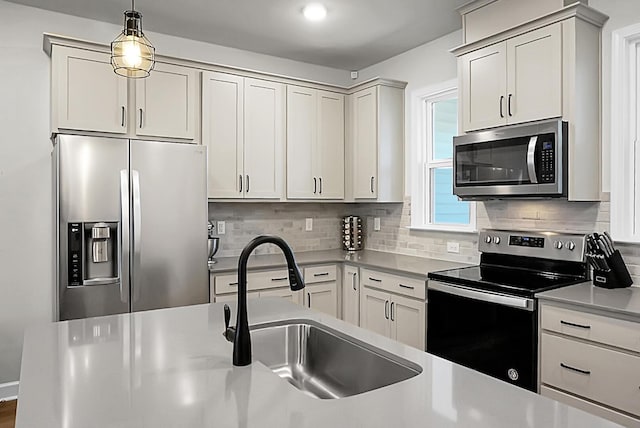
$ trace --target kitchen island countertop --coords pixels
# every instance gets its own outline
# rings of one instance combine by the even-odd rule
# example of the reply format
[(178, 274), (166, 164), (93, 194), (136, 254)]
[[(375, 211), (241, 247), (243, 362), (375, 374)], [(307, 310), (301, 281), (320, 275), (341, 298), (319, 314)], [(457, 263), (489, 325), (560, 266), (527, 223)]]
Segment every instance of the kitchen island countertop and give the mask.
[(540, 427), (601, 428), (618, 426), (610, 422), (463, 367), (314, 311), (277, 299), (249, 300), (249, 322), (253, 324), (285, 319), (310, 319), (418, 364), (423, 369), (419, 375), (388, 387), (341, 399), (320, 400), (305, 395), (258, 362), (243, 368), (232, 367), (232, 345), (223, 338), (223, 304), (209, 304), (47, 324), (29, 328), (25, 335), (16, 428), (157, 427), (286, 427), (299, 428), (330, 427), (456, 427), (501, 428)]
[[(346, 263), (362, 267), (388, 271), (416, 276), (424, 276), (425, 281), (428, 272), (464, 267), (470, 265), (455, 262), (370, 250), (351, 252), (340, 250), (323, 250), (319, 251), (311, 251), (295, 252), (296, 260), (300, 266), (330, 263)], [(248, 269), (262, 269), (286, 267), (286, 262), (282, 253), (272, 254), (251, 255), (248, 264)], [(216, 258), (217, 263), (209, 265), (209, 271), (214, 274), (234, 272), (238, 269), (238, 256)]]

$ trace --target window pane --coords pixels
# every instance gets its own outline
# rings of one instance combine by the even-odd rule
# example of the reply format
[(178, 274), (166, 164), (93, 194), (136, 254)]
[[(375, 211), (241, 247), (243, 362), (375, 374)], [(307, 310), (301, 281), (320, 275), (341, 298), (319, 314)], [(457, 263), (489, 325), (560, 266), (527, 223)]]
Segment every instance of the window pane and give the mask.
[(431, 176), (432, 189), (432, 193), (433, 224), (470, 224), (470, 211), (469, 202), (465, 201), (459, 201), (457, 197), (453, 194), (453, 173), (452, 168), (433, 168)]
[(457, 98), (434, 102), (432, 105), (433, 132), (432, 136), (433, 146), (433, 159), (447, 159), (452, 158), (453, 137), (457, 135)]

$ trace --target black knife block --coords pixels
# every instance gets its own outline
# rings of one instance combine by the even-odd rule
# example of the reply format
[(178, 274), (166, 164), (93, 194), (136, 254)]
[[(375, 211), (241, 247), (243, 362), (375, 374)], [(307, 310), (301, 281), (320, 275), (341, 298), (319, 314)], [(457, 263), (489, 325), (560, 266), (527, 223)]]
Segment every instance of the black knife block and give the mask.
[(607, 259), (610, 269), (607, 271), (595, 269), (593, 271), (593, 284), (596, 286), (609, 289), (624, 288), (631, 286), (633, 281), (619, 251), (615, 250), (613, 254)]

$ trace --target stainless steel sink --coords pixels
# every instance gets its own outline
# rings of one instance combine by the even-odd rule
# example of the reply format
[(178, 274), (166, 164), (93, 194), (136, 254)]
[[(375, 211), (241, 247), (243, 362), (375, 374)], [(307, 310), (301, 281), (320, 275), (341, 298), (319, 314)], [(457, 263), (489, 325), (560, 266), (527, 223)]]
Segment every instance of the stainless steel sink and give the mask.
[(251, 333), (254, 360), (260, 362), (301, 391), (313, 397), (327, 399), (347, 397), (391, 385), (411, 378), (422, 372), (422, 368), (418, 365), (315, 322), (308, 320), (290, 320), (252, 326)]

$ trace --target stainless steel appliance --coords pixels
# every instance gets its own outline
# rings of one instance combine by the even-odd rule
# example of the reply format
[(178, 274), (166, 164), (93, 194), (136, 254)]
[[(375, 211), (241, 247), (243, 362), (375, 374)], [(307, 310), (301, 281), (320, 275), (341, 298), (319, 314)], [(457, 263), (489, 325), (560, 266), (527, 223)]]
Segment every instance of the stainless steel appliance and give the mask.
[(547, 232), (532, 232), (497, 230), (483, 230), (479, 236), (479, 249), (482, 253), (479, 266), (475, 266), (429, 273), (427, 296), (427, 352), (431, 353), (532, 391), (537, 389), (537, 325), (538, 321), (536, 293), (570, 285), (588, 280), (589, 271), (584, 259), (585, 235)]
[(361, 216), (344, 216), (342, 223), (343, 249), (349, 251), (358, 251), (364, 248), (363, 228)]
[(568, 149), (568, 124), (558, 119), (519, 125), (515, 125), (491, 130), (476, 132), (454, 138), (454, 160), (453, 164), (454, 184), (454, 194), (465, 200), (477, 200), (532, 197), (537, 198), (567, 197)]
[(206, 231), (207, 227), (206, 147), (194, 145), (68, 135), (57, 135), (54, 145), (56, 220), (57, 319), (64, 320), (209, 302)]

